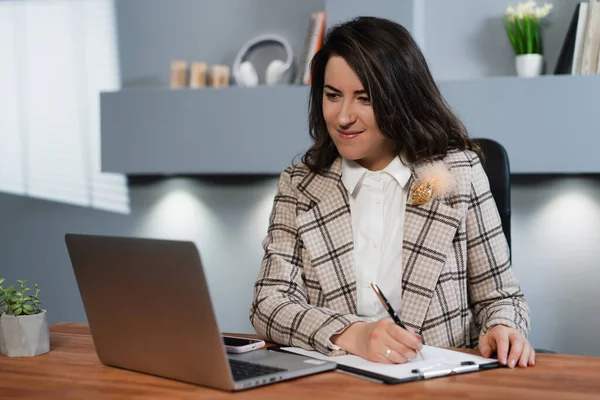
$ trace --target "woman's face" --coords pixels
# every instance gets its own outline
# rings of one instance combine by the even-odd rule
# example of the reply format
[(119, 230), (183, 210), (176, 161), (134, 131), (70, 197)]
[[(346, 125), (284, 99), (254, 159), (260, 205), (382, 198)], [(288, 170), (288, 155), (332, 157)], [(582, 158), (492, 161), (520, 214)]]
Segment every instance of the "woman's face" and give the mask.
[(370, 99), (353, 69), (348, 65), (344, 58), (337, 56), (332, 56), (326, 65), (324, 81), (323, 104), (323, 115), (327, 126), (328, 132), (341, 156), (349, 160), (353, 160), (369, 170), (376, 171), (385, 168), (397, 154), (394, 150), (393, 141), (382, 134), (377, 125)]

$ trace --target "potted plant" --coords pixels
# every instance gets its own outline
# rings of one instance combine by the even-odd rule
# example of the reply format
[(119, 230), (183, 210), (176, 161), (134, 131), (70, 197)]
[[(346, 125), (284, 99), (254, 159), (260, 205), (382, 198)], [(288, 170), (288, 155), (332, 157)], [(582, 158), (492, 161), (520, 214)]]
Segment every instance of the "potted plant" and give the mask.
[(35, 294), (30, 294), (30, 289), (26, 285), (28, 280), (17, 280), (19, 291), (12, 286), (5, 289), (1, 286), (6, 279), (0, 278), (0, 352), (11, 357), (34, 356), (49, 352), (49, 330), (46, 311), (40, 308), (39, 291), (39, 285), (35, 283)]
[(504, 17), (504, 26), (513, 49), (516, 56), (515, 62), (518, 76), (525, 77), (540, 76), (543, 66), (543, 50), (541, 32), (541, 20), (549, 14), (553, 6), (547, 3), (542, 6), (538, 7), (534, 1), (527, 1), (517, 5), (515, 8), (509, 6)]

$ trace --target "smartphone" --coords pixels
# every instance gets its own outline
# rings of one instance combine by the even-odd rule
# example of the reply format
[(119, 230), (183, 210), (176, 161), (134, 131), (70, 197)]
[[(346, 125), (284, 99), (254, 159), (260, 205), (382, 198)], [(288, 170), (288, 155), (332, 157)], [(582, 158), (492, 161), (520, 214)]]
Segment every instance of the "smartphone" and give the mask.
[(265, 344), (264, 340), (229, 336), (222, 336), (223, 341), (227, 352), (232, 353), (245, 353), (254, 350), (262, 348)]

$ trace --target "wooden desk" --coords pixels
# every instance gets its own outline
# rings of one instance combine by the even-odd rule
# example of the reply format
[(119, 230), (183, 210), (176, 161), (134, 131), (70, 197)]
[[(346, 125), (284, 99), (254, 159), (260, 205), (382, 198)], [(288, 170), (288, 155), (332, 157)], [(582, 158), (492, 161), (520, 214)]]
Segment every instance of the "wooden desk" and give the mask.
[(596, 399), (600, 397), (600, 358), (545, 354), (538, 355), (537, 366), (524, 369), (499, 369), (465, 375), (397, 385), (384, 385), (338, 372), (329, 372), (236, 393), (224, 392), (102, 365), (96, 355), (92, 339), (86, 324), (60, 323), (51, 326), (51, 353), (31, 358), (9, 358), (0, 354), (0, 398), (5, 399), (155, 399), (279, 399), (322, 398), (350, 400), (355, 399), (415, 399), (419, 398), (452, 399), (478, 398), (497, 399), (516, 398), (539, 399)]

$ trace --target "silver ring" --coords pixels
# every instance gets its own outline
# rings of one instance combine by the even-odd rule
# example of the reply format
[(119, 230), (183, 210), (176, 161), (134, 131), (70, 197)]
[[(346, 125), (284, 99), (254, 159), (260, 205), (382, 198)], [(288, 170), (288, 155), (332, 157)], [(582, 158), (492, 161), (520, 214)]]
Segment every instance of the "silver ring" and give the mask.
[(391, 353), (391, 349), (389, 347), (386, 351), (385, 355), (386, 359), (389, 359), (389, 357)]

